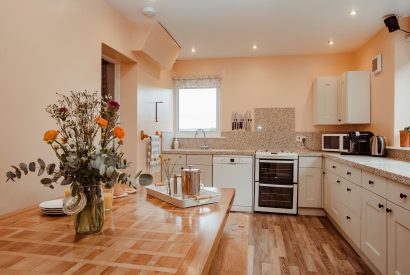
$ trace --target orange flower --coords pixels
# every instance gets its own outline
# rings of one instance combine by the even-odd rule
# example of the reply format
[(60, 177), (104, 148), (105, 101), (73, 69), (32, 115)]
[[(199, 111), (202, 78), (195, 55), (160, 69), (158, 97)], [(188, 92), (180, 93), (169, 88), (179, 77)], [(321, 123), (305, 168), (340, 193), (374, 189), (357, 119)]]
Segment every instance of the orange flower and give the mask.
[(99, 127), (106, 128), (108, 125), (108, 121), (100, 117), (97, 117), (95, 120), (95, 122), (99, 124), (101, 126)]
[(63, 137), (61, 139), (61, 143), (64, 144), (68, 143), (67, 142), (67, 138)]
[(44, 133), (43, 140), (49, 142), (54, 141), (57, 137), (59, 133), (59, 131), (53, 130), (49, 130)]
[(119, 139), (120, 139), (121, 142), (122, 140), (125, 135), (125, 131), (120, 127), (115, 127), (113, 131), (114, 135)]

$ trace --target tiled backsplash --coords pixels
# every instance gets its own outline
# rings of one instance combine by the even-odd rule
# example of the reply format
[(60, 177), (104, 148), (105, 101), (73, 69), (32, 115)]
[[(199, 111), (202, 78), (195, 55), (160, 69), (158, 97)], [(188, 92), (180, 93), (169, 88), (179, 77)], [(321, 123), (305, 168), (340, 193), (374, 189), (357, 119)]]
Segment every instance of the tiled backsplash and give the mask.
[[(213, 149), (223, 149), (266, 150), (277, 151), (283, 150), (290, 151), (307, 151), (308, 149), (301, 143), (296, 141), (296, 135), (301, 135), (306, 136), (306, 145), (310, 150), (321, 150), (321, 132), (295, 132), (295, 108), (256, 108), (255, 110), (253, 131), (249, 132), (245, 131), (226, 131), (221, 133), (222, 138), (207, 138), (208, 145)], [(202, 143), (202, 138), (179, 138), (180, 148), (187, 149), (198, 149)], [(163, 148), (168, 149), (172, 148), (173, 133), (169, 132), (163, 132)]]

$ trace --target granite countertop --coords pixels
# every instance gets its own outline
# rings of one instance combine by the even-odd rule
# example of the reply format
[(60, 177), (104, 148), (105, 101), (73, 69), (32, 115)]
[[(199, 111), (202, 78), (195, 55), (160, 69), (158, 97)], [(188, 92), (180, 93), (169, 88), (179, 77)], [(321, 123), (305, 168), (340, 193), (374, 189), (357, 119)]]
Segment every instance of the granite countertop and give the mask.
[(255, 150), (246, 150), (226, 149), (204, 149), (206, 150), (198, 149), (165, 149), (167, 150), (162, 150), (162, 153), (167, 154), (179, 154), (200, 155), (248, 155), (252, 156), (255, 155)]
[(343, 155), (336, 153), (327, 153), (323, 152), (322, 155), (327, 158), (332, 159), (351, 166), (376, 175), (408, 185), (410, 185), (410, 162), (408, 162), (386, 158), (366, 156), (348, 155)]

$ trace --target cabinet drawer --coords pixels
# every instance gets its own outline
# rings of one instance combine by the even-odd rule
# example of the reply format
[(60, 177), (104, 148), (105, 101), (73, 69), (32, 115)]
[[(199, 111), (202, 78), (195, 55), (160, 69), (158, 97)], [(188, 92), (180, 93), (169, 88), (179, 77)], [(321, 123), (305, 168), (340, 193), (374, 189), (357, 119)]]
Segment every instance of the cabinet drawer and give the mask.
[(212, 159), (212, 155), (187, 155), (187, 165), (212, 165), (213, 161)]
[(300, 157), (299, 160), (299, 167), (302, 168), (322, 168), (322, 157)]
[(337, 169), (342, 173), (339, 175), (360, 186), (361, 186), (361, 178), (362, 178), (361, 174), (361, 170), (357, 169), (347, 165), (340, 165), (340, 169)]
[(170, 159), (170, 164), (173, 165), (176, 160), (176, 165), (186, 165), (186, 159), (187, 161), (186, 155), (172, 154), (162, 154), (162, 157), (165, 158)]
[(332, 160), (326, 159), (325, 160), (325, 169), (326, 169), (333, 172), (333, 173), (340, 174), (340, 166), (342, 165)]
[(410, 210), (410, 186), (395, 182), (391, 181), (388, 181), (387, 188), (387, 199), (397, 204), (402, 207), (407, 209)]
[(379, 195), (383, 197), (386, 197), (387, 193), (387, 179), (371, 174), (364, 172), (362, 172), (362, 187)]
[(348, 208), (356, 215), (360, 217), (361, 215), (361, 187), (354, 184), (344, 179), (342, 181), (342, 200), (344, 205)]
[(360, 217), (355, 214), (349, 209), (344, 205), (342, 207), (341, 225), (342, 229), (348, 236), (357, 247), (360, 248), (360, 230), (361, 222)]

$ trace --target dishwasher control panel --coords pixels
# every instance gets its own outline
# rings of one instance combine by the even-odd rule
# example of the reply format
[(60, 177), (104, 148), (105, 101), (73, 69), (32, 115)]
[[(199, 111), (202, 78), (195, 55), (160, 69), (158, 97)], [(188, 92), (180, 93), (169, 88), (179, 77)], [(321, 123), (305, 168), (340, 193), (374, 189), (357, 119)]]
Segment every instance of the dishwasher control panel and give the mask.
[(253, 163), (253, 157), (251, 156), (239, 156), (241, 157), (235, 156), (214, 156), (213, 159), (213, 163), (216, 164), (249, 164)]

